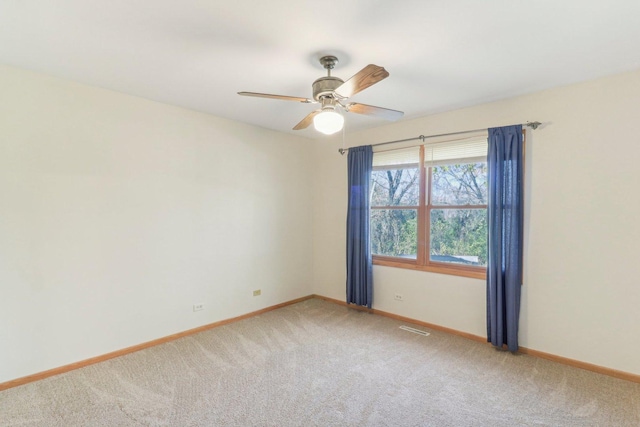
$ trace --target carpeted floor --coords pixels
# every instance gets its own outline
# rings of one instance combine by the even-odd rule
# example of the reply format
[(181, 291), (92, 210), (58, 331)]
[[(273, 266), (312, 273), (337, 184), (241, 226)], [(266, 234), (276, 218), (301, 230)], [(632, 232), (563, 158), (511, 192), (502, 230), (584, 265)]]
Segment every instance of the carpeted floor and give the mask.
[(640, 385), (526, 356), (497, 351), (486, 345), (435, 331), (426, 337), (399, 329), (402, 323), (388, 318), (356, 311), (317, 299), (312, 299), (258, 316), (175, 341), (34, 383), (0, 392), (0, 426), (484, 426), (640, 426)]

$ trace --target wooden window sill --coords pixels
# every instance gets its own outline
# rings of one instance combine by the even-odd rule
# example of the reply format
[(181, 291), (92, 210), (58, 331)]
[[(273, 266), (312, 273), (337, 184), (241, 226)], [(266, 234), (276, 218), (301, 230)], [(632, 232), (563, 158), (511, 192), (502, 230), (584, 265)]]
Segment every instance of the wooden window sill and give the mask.
[(398, 268), (430, 272), (434, 273), (451, 275), (486, 280), (486, 269), (484, 268), (461, 266), (452, 267), (447, 265), (438, 264), (420, 265), (414, 260), (410, 261), (399, 261), (391, 259), (383, 259), (377, 257), (373, 259), (373, 265), (377, 265)]

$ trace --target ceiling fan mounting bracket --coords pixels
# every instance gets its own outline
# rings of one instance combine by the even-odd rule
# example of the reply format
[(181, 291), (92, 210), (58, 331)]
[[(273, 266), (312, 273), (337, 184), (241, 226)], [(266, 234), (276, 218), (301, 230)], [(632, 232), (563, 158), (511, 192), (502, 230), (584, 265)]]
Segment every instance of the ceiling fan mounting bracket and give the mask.
[(329, 55), (320, 58), (319, 61), (326, 70), (328, 70), (329, 76), (330, 74), (330, 70), (334, 68), (337, 63), (339, 62), (337, 57)]

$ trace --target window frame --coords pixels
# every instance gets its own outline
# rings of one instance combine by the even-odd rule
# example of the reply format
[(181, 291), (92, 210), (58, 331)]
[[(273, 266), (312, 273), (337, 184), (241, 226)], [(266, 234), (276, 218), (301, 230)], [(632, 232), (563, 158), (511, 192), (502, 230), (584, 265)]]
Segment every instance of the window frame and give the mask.
[(432, 205), (432, 187), (433, 173), (432, 166), (425, 166), (425, 147), (421, 144), (419, 154), (419, 206), (371, 206), (370, 210), (379, 209), (417, 209), (417, 255), (415, 260), (389, 256), (372, 254), (373, 265), (377, 265), (423, 271), (481, 279), (486, 279), (486, 266), (473, 266), (441, 262), (431, 260), (429, 255), (430, 243), (430, 235), (431, 213), (432, 209), (487, 209), (487, 205)]

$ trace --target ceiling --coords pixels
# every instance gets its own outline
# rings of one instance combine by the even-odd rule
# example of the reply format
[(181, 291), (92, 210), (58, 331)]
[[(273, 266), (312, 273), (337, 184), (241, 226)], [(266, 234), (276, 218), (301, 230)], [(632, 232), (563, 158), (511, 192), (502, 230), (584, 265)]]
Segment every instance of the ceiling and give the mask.
[[(237, 91), (254, 91), (311, 98), (311, 82), (326, 74), (317, 59), (324, 54), (336, 54), (340, 62), (332, 73), (345, 80), (370, 63), (385, 67), (391, 76), (353, 97), (352, 101), (405, 111), (404, 120), (640, 68), (640, 1), (636, 0), (440, 0), (406, 0), (393, 2), (381, 0), (266, 0), (178, 0), (57, 0), (53, 2), (30, 0), (0, 0), (0, 63), (51, 74), (60, 77), (267, 128), (311, 138), (325, 137), (310, 128), (299, 132), (290, 129), (317, 106), (311, 104), (238, 96)], [(386, 121), (354, 114), (346, 114), (346, 132), (384, 125)]]

